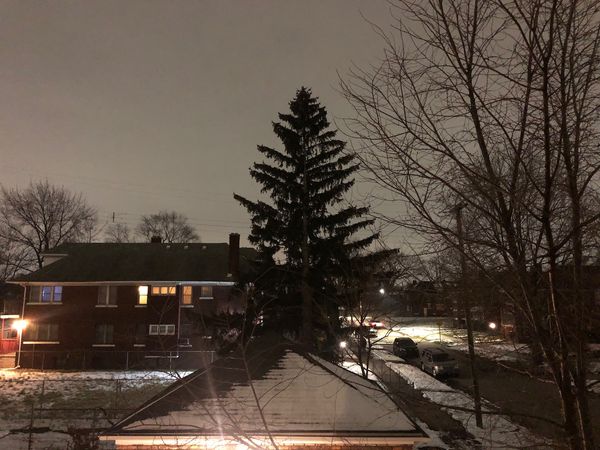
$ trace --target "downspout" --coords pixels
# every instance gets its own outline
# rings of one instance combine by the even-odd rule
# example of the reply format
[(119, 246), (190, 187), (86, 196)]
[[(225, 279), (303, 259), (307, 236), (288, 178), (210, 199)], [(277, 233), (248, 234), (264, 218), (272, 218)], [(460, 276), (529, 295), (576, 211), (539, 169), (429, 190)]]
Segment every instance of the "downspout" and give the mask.
[[(18, 332), (19, 334), (19, 344), (16, 364), (14, 368), (20, 368), (21, 353), (22, 349), (23, 335), (23, 329), (22, 329)], [(22, 304), (21, 320), (25, 320), (24, 317), (25, 306), (27, 294), (27, 286), (23, 285), (24, 290)]]

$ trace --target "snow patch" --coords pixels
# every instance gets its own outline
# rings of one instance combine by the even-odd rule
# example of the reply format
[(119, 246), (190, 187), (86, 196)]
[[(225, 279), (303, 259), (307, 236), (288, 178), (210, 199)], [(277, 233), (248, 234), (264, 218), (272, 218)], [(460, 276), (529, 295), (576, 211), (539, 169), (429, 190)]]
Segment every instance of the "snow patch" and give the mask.
[[(454, 389), (413, 366), (408, 364), (396, 363), (385, 363), (408, 383), (421, 392), (424, 397), (439, 405), (455, 419), (461, 422), (467, 431), (482, 443), (485, 448), (497, 448), (501, 446), (521, 447), (531, 445), (536, 445), (548, 446), (549, 444), (534, 435), (524, 428), (511, 422), (507, 417), (494, 414), (483, 414), (483, 428), (477, 428), (475, 421), (472, 397), (460, 391)], [(483, 412), (494, 412), (495, 408), (491, 403), (484, 401)]]

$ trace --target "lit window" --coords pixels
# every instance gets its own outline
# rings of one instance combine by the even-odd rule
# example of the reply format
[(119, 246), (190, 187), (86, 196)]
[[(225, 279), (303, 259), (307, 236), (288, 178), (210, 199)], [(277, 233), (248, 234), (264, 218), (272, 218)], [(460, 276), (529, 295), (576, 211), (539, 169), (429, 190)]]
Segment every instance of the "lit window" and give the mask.
[(153, 286), (151, 291), (152, 295), (160, 295), (164, 296), (171, 295), (175, 295), (176, 293), (176, 287), (174, 286)]
[(95, 328), (95, 344), (113, 344), (114, 325), (112, 324), (97, 324)]
[(62, 286), (31, 286), (29, 293), (29, 303), (62, 303)]
[(187, 305), (191, 305), (192, 303), (192, 286), (183, 286), (182, 303), (182, 304)]
[(202, 286), (201, 289), (201, 295), (200, 293), (201, 298), (212, 298), (213, 296), (213, 290), (212, 286)]
[(148, 286), (139, 286), (138, 289), (138, 304), (141, 305), (145, 305), (147, 304), (148, 294)]
[(52, 287), (48, 286), (43, 286), (41, 292), (41, 301), (47, 303), (48, 303), (52, 301)]
[(117, 286), (99, 286), (98, 291), (98, 305), (117, 305)]

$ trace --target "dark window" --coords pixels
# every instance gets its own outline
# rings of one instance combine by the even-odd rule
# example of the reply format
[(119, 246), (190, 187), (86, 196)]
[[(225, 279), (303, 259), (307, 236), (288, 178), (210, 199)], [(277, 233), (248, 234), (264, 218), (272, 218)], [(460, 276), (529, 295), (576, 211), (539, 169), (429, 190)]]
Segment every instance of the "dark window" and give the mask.
[(40, 301), (40, 296), (41, 290), (40, 286), (31, 286), (29, 292), (29, 302), (34, 303), (36, 303)]
[(100, 286), (98, 290), (98, 305), (117, 305), (117, 286)]
[(97, 324), (95, 330), (95, 344), (113, 344), (113, 337), (114, 325), (110, 324)]
[(146, 331), (147, 329), (146, 324), (142, 323), (140, 324), (136, 324), (135, 330), (134, 343), (137, 344), (144, 344), (146, 341), (147, 332)]
[(57, 341), (59, 337), (58, 334), (58, 324), (30, 324), (24, 331), (24, 335), (23, 339), (26, 341)]
[(433, 361), (436, 362), (442, 362), (451, 360), (450, 356), (449, 355), (445, 353), (440, 353), (442, 354), (434, 354), (433, 357)]
[(203, 298), (212, 298), (213, 296), (213, 290), (212, 286), (202, 286), (201, 288), (201, 292), (200, 297)]
[(193, 324), (191, 323), (182, 323), (180, 327), (180, 337), (187, 338), (191, 337), (193, 333)]

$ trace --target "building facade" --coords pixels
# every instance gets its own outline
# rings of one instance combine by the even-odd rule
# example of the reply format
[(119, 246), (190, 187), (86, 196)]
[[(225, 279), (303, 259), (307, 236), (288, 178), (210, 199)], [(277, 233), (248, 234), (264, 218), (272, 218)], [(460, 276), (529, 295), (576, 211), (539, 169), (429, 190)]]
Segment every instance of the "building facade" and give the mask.
[(26, 323), (17, 359), (21, 367), (73, 369), (98, 368), (132, 368), (199, 367), (212, 360), (215, 334), (215, 321), (218, 317), (242, 313), (245, 308), (245, 294), (238, 284), (240, 270), (255, 252), (250, 248), (239, 249), (239, 235), (232, 233), (228, 244), (167, 244), (158, 242), (139, 244), (69, 244), (61, 246), (45, 256), (43, 269), (11, 281), (23, 286), (22, 316)]

